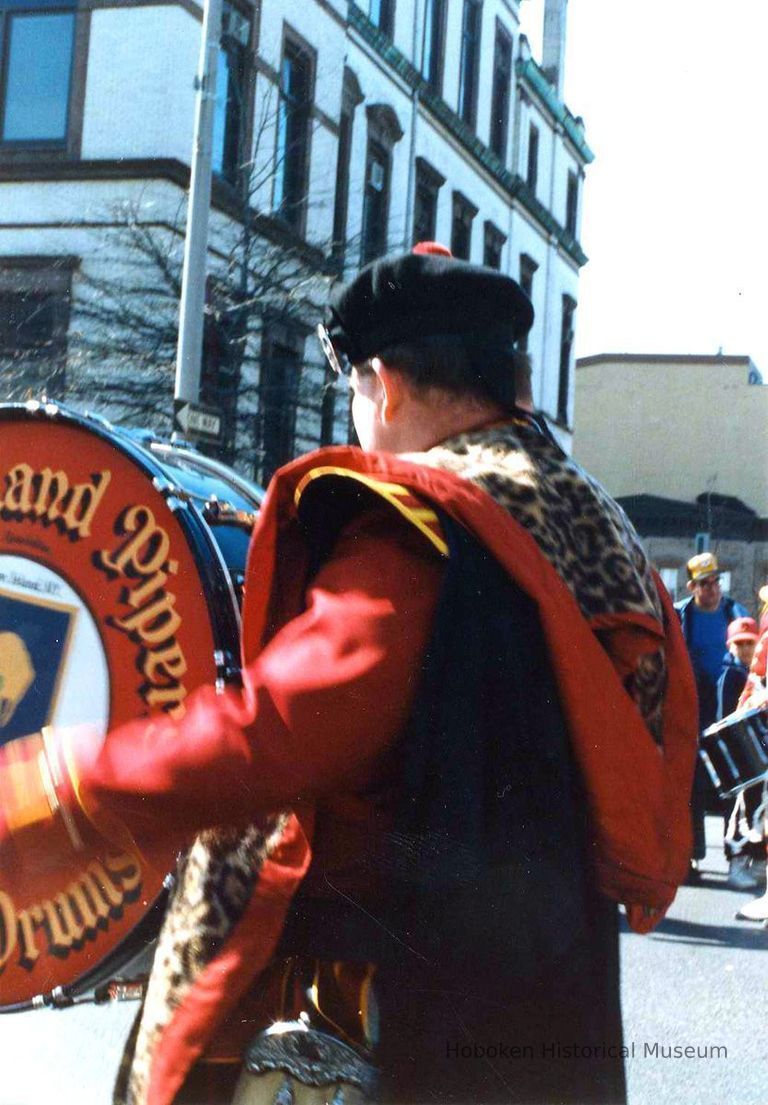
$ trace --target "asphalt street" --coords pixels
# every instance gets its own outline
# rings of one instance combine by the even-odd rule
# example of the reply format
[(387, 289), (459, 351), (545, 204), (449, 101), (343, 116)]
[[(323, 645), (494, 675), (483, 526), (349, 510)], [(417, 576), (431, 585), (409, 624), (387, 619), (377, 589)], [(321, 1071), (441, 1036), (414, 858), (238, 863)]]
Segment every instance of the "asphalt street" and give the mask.
[[(640, 937), (625, 930), (622, 935), (622, 999), (626, 1045), (634, 1045), (634, 1055), (626, 1060), (630, 1105), (765, 1105), (768, 1101), (768, 1035), (765, 1030), (765, 1007), (768, 1000), (768, 932), (759, 924), (733, 919), (738, 908), (760, 895), (755, 891), (733, 891), (726, 887), (726, 865), (722, 850), (722, 820), (715, 817), (707, 818), (707, 853), (700, 885), (682, 887), (671, 910), (654, 934)], [(676, 1054), (674, 1048), (690, 1049)]]
[[(768, 1101), (768, 1038), (765, 1031), (765, 1003), (768, 999), (768, 933), (760, 925), (733, 920), (736, 910), (758, 894), (732, 891), (725, 886), (725, 864), (720, 846), (721, 821), (708, 818), (708, 851), (701, 885), (682, 888), (668, 917), (653, 935), (642, 937), (622, 932), (622, 987), (626, 1045), (633, 1053), (627, 1059), (629, 1105), (766, 1105)], [(122, 1043), (137, 1008), (131, 1003), (107, 1008), (87, 1006), (61, 1011), (43, 1010), (0, 1017), (0, 1105), (35, 1105), (55, 1101), (59, 1105), (107, 1105)]]

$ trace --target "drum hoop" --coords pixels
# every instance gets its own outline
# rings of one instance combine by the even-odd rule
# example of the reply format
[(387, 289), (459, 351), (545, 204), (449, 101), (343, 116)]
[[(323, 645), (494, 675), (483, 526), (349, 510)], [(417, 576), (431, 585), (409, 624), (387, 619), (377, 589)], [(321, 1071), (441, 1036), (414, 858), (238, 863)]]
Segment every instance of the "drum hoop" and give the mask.
[(768, 730), (768, 710), (765, 705), (756, 706), (742, 708), (734, 711), (702, 731), (700, 739), (714, 736), (733, 727), (737, 724), (756, 717), (765, 717), (764, 727)]
[(710, 754), (716, 748), (734, 779), (740, 778), (740, 770), (734, 760), (727, 743), (727, 733), (734, 730), (745, 730), (745, 734), (760, 751), (764, 759), (768, 759), (768, 746), (764, 745), (755, 732), (756, 728), (762, 736), (768, 736), (768, 712), (764, 705), (738, 709), (710, 726), (701, 733), (699, 739), (699, 756), (707, 770), (713, 785), (721, 798), (728, 799), (735, 797), (750, 787), (764, 784), (768, 778), (768, 769), (732, 786), (726, 787)]

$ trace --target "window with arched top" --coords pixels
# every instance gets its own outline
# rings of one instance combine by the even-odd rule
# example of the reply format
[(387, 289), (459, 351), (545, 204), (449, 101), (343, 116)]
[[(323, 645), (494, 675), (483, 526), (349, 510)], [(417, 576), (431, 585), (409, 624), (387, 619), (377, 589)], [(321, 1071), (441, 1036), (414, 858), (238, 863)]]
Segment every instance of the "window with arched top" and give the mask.
[(396, 114), (389, 104), (372, 104), (367, 107), (368, 135), (364, 189), (361, 252), (361, 263), (365, 264), (387, 252), (389, 233), (390, 192), (393, 149), (404, 133)]
[(280, 73), (274, 180), (273, 210), (297, 235), (303, 235), (305, 228), (310, 156), (311, 120), (314, 94), (315, 52), (294, 32), (286, 27)]
[(332, 254), (340, 263), (344, 260), (346, 249), (349, 195), (350, 170), (354, 117), (357, 106), (361, 103), (363, 96), (358, 79), (351, 69), (346, 68), (344, 73), (337, 153), (332, 246)]
[(458, 115), (474, 130), (476, 125), (479, 75), (482, 14), (482, 0), (464, 0), (460, 46), (460, 62), (458, 108)]

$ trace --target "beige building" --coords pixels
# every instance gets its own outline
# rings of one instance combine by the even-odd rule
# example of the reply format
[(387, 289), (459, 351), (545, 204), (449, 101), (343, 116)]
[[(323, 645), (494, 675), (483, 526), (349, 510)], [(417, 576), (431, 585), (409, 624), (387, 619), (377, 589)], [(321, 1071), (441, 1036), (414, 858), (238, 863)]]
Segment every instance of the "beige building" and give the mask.
[(768, 389), (750, 357), (603, 354), (577, 360), (574, 456), (622, 502), (638, 528), (672, 592), (683, 598), (685, 583), (684, 563), (693, 552), (708, 548), (717, 553), (729, 578), (731, 594), (753, 610), (756, 589), (768, 576)]

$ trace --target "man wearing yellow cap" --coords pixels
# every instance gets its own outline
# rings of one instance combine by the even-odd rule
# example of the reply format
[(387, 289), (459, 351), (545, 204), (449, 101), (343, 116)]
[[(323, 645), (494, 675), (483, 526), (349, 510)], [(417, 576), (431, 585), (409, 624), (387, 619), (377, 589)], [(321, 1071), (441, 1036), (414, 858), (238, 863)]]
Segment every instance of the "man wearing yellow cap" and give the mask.
[[(748, 616), (748, 611), (729, 596), (724, 596), (721, 588), (719, 563), (712, 552), (703, 552), (692, 557), (687, 563), (689, 597), (676, 605), (695, 675), (699, 704), (699, 731), (701, 732), (717, 719), (717, 684), (725, 651), (728, 626), (734, 619)], [(693, 822), (694, 842), (691, 867), (691, 879), (698, 879), (698, 862), (704, 858), (706, 851), (705, 828), (705, 815), (708, 781), (703, 764), (699, 762), (696, 768), (691, 804)]]

